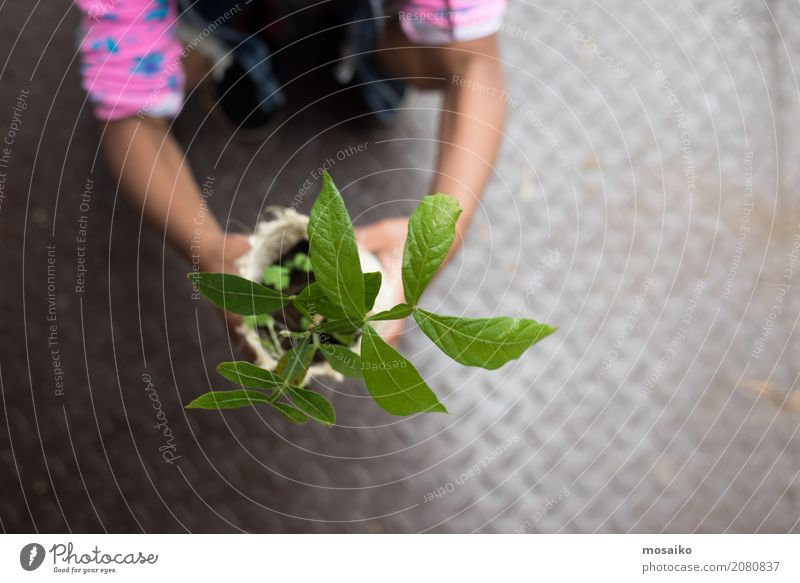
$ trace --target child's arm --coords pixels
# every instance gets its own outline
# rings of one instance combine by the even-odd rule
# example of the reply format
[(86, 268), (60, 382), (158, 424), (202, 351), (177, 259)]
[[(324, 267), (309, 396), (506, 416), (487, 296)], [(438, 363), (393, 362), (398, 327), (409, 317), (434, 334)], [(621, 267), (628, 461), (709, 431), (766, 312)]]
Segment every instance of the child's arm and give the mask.
[[(106, 122), (102, 144), (110, 172), (117, 180), (129, 204), (142, 213), (143, 217), (158, 230), (164, 233), (166, 240), (202, 271), (238, 273), (234, 260), (250, 249), (247, 237), (240, 234), (226, 234), (204, 201), (182, 150), (170, 132), (166, 119), (129, 117), (119, 120)], [(224, 319), (231, 340), (248, 360), (255, 358), (237, 331), (242, 317), (225, 312)]]
[[(473, 40), (452, 42), (439, 46), (430, 47), (414, 45), (406, 37), (396, 19), (388, 29), (379, 53), (381, 64), (394, 75), (420, 79), (416, 84), (422, 88), (442, 90), (444, 97), (440, 126), (440, 145), (435, 177), (431, 191), (449, 194), (458, 198), (463, 211), (457, 226), (458, 237), (454, 249), (459, 245), (474, 215), (493, 170), (502, 139), (506, 112), (505, 80), (498, 54), (497, 35), (493, 34)], [(389, 219), (361, 229), (360, 236), (363, 244), (376, 250), (398, 244), (396, 233), (405, 229), (390, 225), (402, 219)]]
[(183, 152), (168, 128), (168, 123), (165, 119), (129, 117), (121, 120), (107, 122), (103, 134), (103, 149), (112, 175), (119, 180), (120, 186), (129, 203), (137, 209), (149, 223), (164, 234), (169, 243), (203, 271), (222, 271), (235, 272), (234, 259), (246, 251), (249, 244), (244, 236), (225, 236), (223, 229), (203, 201), (200, 189), (193, 176)]
[[(128, 201), (178, 250), (201, 269), (215, 271), (233, 271), (233, 258), (248, 247), (243, 237), (225, 239), (222, 228), (203, 203), (201, 193), (180, 147), (170, 132), (167, 119), (177, 114), (183, 101), (184, 73), (182, 67), (183, 47), (175, 37), (177, 0), (76, 0), (83, 13), (82, 29), (84, 33), (80, 46), (82, 82), (97, 118), (103, 125), (102, 145), (110, 170)], [(229, 259), (224, 258), (223, 251), (228, 251)]]
[(441, 121), (439, 157), (433, 191), (450, 194), (458, 198), (463, 211), (457, 226), (459, 244), (471, 222), (492, 173), (502, 140), (506, 112), (505, 81), (497, 50), (496, 34), (476, 40), (452, 44), (438, 49), (441, 71), (444, 76), (444, 102)]
[[(498, 54), (496, 33), (473, 40), (454, 42), (434, 47), (412, 46), (396, 21), (388, 30), (379, 54), (384, 67), (397, 76), (418, 78), (420, 88), (443, 90), (444, 100), (440, 122), (440, 144), (435, 177), (431, 191), (449, 194), (457, 198), (463, 211), (457, 224), (457, 238), (450, 255), (458, 248), (474, 216), (487, 184), (492, 174), (502, 139), (506, 113), (505, 80)], [(388, 219), (357, 229), (359, 243), (377, 254), (387, 268), (387, 279), (396, 291), (396, 301), (402, 301), (402, 286), (399, 275), (408, 219)], [(390, 339), (403, 329), (399, 324), (387, 332)]]
[[(183, 101), (182, 45), (175, 39), (176, 0), (76, 0), (83, 13), (81, 50), (82, 64), (82, 82), (97, 118), (103, 125), (102, 145), (110, 171), (127, 200), (150, 223), (164, 233), (165, 239), (201, 270), (236, 272), (234, 260), (250, 246), (245, 236), (235, 235), (227, 237), (210, 210), (206, 208), (183, 152), (171, 133), (167, 119), (177, 114)], [(233, 341), (240, 341), (234, 330), (241, 317), (226, 313), (226, 321)]]

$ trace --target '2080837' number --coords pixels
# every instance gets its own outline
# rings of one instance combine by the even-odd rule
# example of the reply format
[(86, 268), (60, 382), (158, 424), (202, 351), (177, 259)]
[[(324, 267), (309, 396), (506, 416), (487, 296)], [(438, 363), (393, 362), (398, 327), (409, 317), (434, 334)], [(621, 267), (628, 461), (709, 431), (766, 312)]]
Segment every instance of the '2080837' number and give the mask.
[(748, 572), (759, 571), (768, 572), (777, 571), (780, 564), (778, 561), (769, 561), (751, 562), (740, 561), (736, 562), (730, 562), (730, 572)]

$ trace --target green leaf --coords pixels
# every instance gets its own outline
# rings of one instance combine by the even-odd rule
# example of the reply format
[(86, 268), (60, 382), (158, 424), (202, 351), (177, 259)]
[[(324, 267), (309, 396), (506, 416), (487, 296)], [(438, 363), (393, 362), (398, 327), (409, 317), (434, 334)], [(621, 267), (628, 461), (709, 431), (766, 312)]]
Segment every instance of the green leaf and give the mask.
[(365, 305), (365, 289), (354, 231), (343, 200), (329, 174), (324, 172), (322, 190), (311, 211), (308, 228), (311, 261), (316, 280), (320, 283), (324, 292), (331, 301), (341, 306), (347, 315), (354, 319), (363, 318), (366, 312)]
[(247, 326), (254, 329), (258, 327), (267, 327), (274, 324), (275, 320), (273, 316), (269, 314), (259, 314), (252, 316), (244, 316), (243, 319)]
[(399, 304), (390, 309), (373, 315), (368, 318), (371, 321), (394, 320), (403, 319), (411, 315), (413, 308), (406, 304)]
[(330, 334), (351, 334), (362, 327), (364, 322), (362, 321), (352, 321), (349, 319), (340, 319), (338, 320), (327, 320), (323, 322), (316, 327), (316, 331), (326, 332)]
[(295, 299), (297, 301), (307, 302), (321, 300), (329, 302), (322, 289), (320, 284), (317, 282), (312, 282), (301, 291), (297, 295)]
[(222, 273), (192, 272), (186, 275), (200, 293), (210, 301), (223, 310), (242, 315), (253, 315), (272, 312), (284, 306), (291, 299), (279, 292), (238, 276)]
[(336, 416), (333, 406), (325, 397), (320, 394), (310, 390), (293, 387), (287, 387), (287, 394), (297, 408), (321, 423), (329, 426), (334, 424), (336, 420)]
[(302, 358), (302, 362), (297, 362), (294, 367), (295, 371), (291, 378), (286, 377), (286, 372), (291, 366), (293, 362), (301, 358), (296, 349), (289, 350), (282, 355), (276, 367), (275, 372), (279, 375), (286, 378), (288, 383), (295, 385), (302, 383), (313, 360), (316, 348), (312, 346), (306, 346)]
[(347, 319), (347, 315), (342, 308), (330, 301), (323, 291), (322, 287), (318, 282), (314, 282), (302, 290), (297, 296), (293, 302), (298, 309), (306, 316), (310, 318), (318, 314), (333, 320)]
[(415, 305), (448, 254), (455, 238), (455, 226), (461, 210), (456, 199), (450, 195), (436, 194), (425, 198), (409, 219), (408, 235), (403, 255), (402, 276), (406, 301), (411, 305)]
[(314, 306), (314, 304), (321, 300), (328, 301), (318, 283), (313, 282), (300, 291), (292, 301), (292, 302), (302, 313), (308, 317), (311, 317), (314, 313), (318, 313), (318, 311)]
[(343, 346), (331, 343), (325, 343), (320, 346), (321, 351), (328, 362), (334, 370), (348, 377), (359, 378), (363, 378), (363, 364), (360, 356)]
[(259, 404), (269, 403), (269, 396), (259, 391), (243, 390), (235, 390), (231, 391), (213, 391), (205, 394), (195, 399), (186, 406), (187, 409), (203, 409), (210, 410), (233, 409)]
[(277, 411), (292, 423), (303, 424), (308, 421), (308, 417), (305, 413), (294, 407), (286, 403), (276, 402), (271, 404)]
[(307, 254), (301, 252), (297, 252), (290, 263), (289, 267), (303, 272), (308, 273), (312, 270), (310, 259)]
[(361, 354), (364, 368), (363, 373), (368, 388), (374, 400), (386, 411), (395, 415), (408, 415), (421, 412), (448, 412), (410, 362), (380, 338), (377, 332), (370, 326), (365, 326), (363, 332)]
[(281, 387), (284, 381), (282, 377), (277, 374), (261, 368), (249, 362), (243, 361), (236, 361), (232, 362), (225, 362), (218, 365), (216, 370), (222, 376), (227, 379), (244, 387), (255, 388), (272, 389)]
[(356, 335), (353, 333), (329, 333), (331, 337), (337, 341), (341, 345), (346, 347), (353, 345), (356, 339)]
[[(324, 292), (320, 282), (314, 282), (302, 290), (292, 302), (306, 317), (311, 318), (316, 314), (320, 314), (330, 321), (336, 322), (335, 329), (347, 332), (352, 332), (363, 323), (363, 318), (355, 318), (348, 316), (342, 308), (331, 301)], [(371, 272), (364, 274), (365, 296), (365, 310), (371, 310), (381, 285), (381, 272)]]
[(365, 294), (365, 308), (368, 313), (373, 307), (381, 286), (382, 280), (382, 274), (379, 272), (370, 272), (364, 274)]
[(290, 282), (290, 272), (289, 268), (281, 265), (271, 265), (264, 269), (263, 276), (264, 284), (269, 285), (281, 291), (287, 288)]
[(533, 344), (556, 331), (556, 328), (532, 320), (503, 317), (489, 318), (466, 318), (442, 316), (417, 308), (414, 312), (415, 319), (423, 331), (442, 351), (461, 364), (489, 369), (495, 369), (518, 357)]

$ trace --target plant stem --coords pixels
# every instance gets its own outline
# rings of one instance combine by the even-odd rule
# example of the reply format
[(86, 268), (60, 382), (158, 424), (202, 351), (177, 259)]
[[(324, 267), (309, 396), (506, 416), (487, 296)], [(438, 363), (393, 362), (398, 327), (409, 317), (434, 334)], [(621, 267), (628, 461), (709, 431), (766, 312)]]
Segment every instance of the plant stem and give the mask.
[(268, 323), (268, 328), (270, 335), (278, 357), (282, 356), (284, 352), (281, 345), (276, 332), (275, 327), (273, 322)]
[(284, 376), (284, 382), (281, 391), (282, 392), (287, 388), (291, 379), (299, 372), (303, 365), (309, 346), (311, 334), (308, 332), (303, 335), (291, 354), (289, 358)]
[(295, 332), (287, 330), (280, 331), (280, 335), (289, 338), (303, 338), (307, 336), (309, 332), (303, 331), (305, 332)]

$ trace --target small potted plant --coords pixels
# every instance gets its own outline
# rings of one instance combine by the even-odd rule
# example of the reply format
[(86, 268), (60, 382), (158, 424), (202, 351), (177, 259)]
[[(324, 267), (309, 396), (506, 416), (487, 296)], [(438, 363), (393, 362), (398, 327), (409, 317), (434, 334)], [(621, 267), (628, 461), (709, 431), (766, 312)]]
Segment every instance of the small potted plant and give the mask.
[(461, 211), (455, 198), (443, 194), (427, 195), (410, 218), (402, 265), (402, 277), (406, 302), (386, 308), (376, 306), (382, 280), (381, 271), (362, 272), (362, 261), (350, 219), (341, 196), (328, 173), (306, 224), (298, 223), (297, 230), (307, 236), (307, 243), (293, 242), (287, 252), (261, 272), (258, 283), (252, 271), (243, 277), (220, 273), (191, 272), (187, 276), (202, 295), (223, 310), (242, 315), (264, 351), (256, 364), (240, 361), (222, 363), (216, 368), (221, 376), (241, 386), (236, 390), (207, 392), (186, 405), (191, 409), (230, 409), (260, 405), (267, 405), (292, 422), (304, 423), (311, 419), (329, 426), (337, 421), (333, 405), (321, 394), (306, 387), (314, 367), (323, 363), (344, 376), (362, 378), (375, 402), (388, 413), (401, 416), (425, 412), (448, 412), (414, 366), (400, 353), (382, 339), (376, 327), (380, 322), (413, 317), (423, 332), (446, 354), (463, 365), (495, 369), (518, 357), (532, 345), (554, 332), (556, 328), (532, 320), (503, 317), (475, 318), (444, 316), (425, 310), (418, 304), (422, 294), (447, 256), (455, 237), (455, 225)]
[[(271, 207), (267, 211), (272, 214), (272, 220), (258, 222), (254, 234), (250, 238), (251, 250), (236, 261), (240, 273), (243, 277), (290, 295), (299, 293), (315, 280), (309, 256), (308, 225), (309, 217), (298, 213), (289, 208)], [(309, 323), (308, 317), (289, 303), (276, 313), (244, 317), (244, 323), (238, 329), (255, 358), (255, 365), (272, 371), (290, 348), (290, 339), (281, 335), (281, 331), (306, 329)], [(317, 351), (304, 378), (304, 384), (315, 378), (343, 381), (343, 375)], [(359, 259), (370, 283), (375, 284), (382, 281), (383, 268), (376, 256), (363, 249), (359, 249)], [(393, 307), (390, 289), (380, 285), (372, 310), (378, 312)], [(338, 334), (327, 336), (326, 340), (359, 351), (359, 335)], [(373, 324), (380, 333), (387, 321), (380, 321)]]

